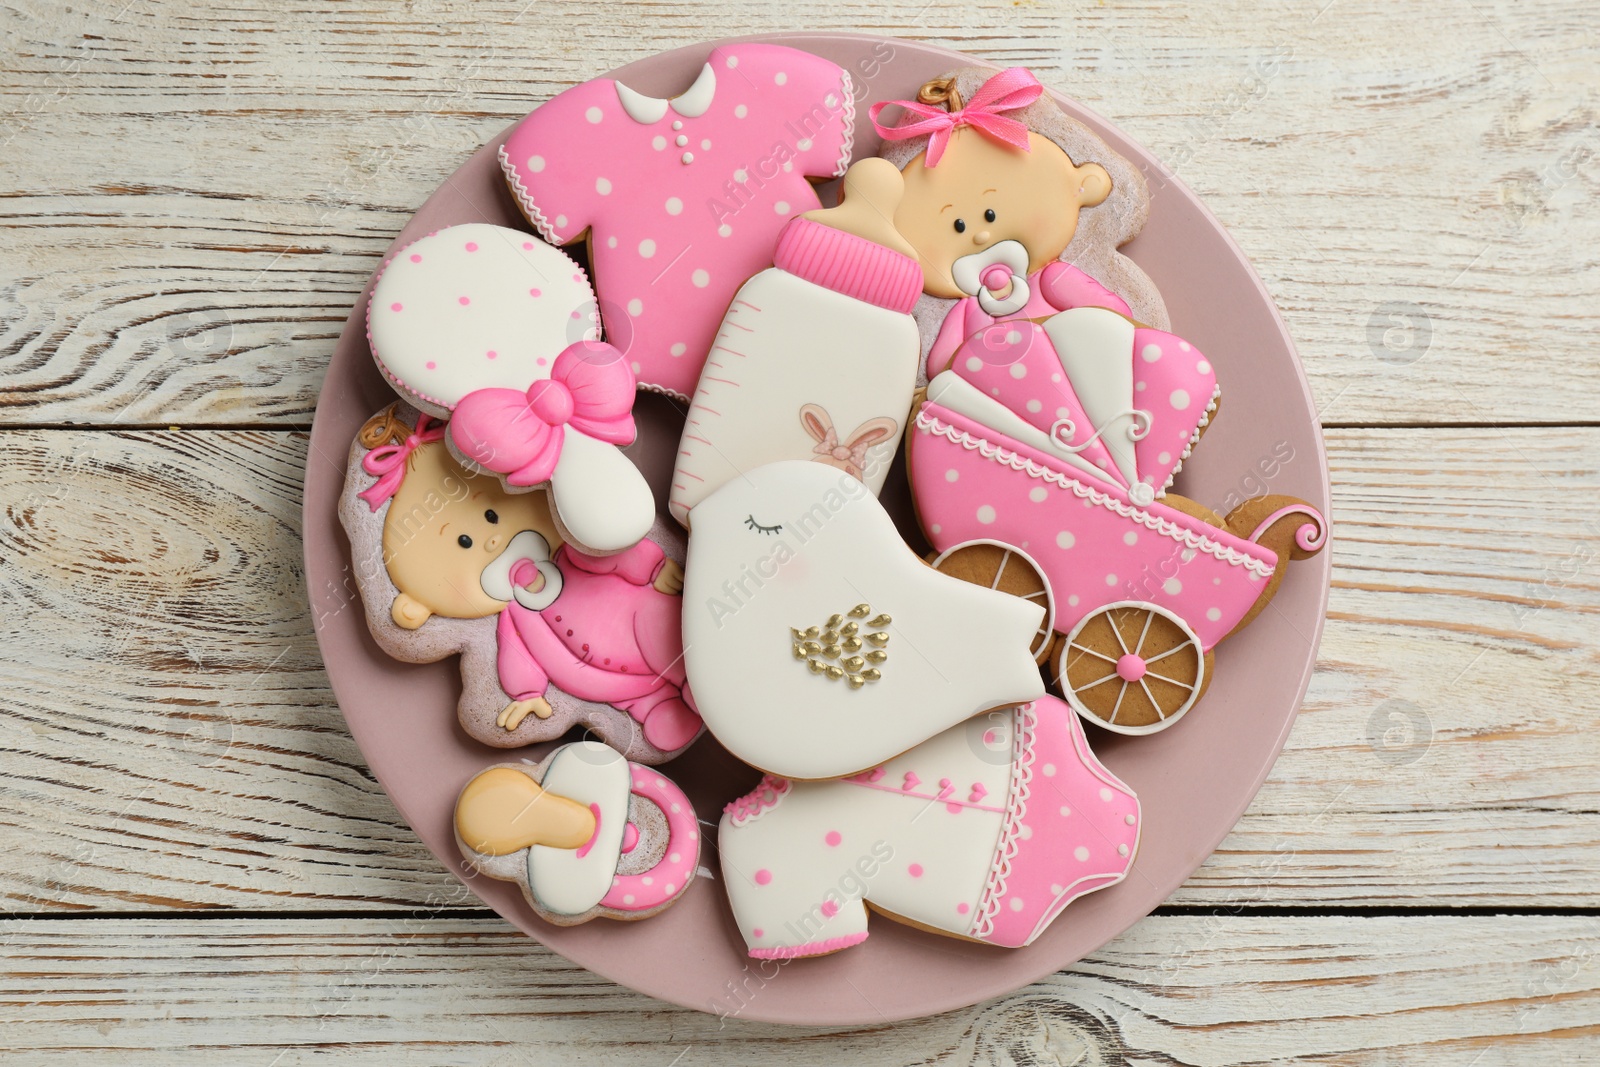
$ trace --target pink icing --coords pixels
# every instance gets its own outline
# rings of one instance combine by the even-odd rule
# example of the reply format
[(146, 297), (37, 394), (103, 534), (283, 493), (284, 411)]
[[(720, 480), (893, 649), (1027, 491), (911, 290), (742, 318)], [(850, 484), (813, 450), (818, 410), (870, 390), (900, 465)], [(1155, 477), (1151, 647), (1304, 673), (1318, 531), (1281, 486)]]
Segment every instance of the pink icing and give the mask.
[(1031, 942), (1073, 899), (1123, 880), (1137, 853), (1141, 822), (1139, 802), (1133, 792), (1102, 765), (1089, 748), (1081, 720), (1063, 701), (1048, 695), (1027, 708), (1032, 736), (1026, 760), (1022, 801), (1009, 824), (970, 934), (999, 945), (1016, 948)]
[(724, 807), (724, 813), (729, 816), (733, 825), (738, 826), (757, 816), (765, 810), (776, 805), (782, 797), (793, 786), (789, 780), (765, 774), (762, 779), (751, 792), (732, 801)]
[(851, 298), (908, 315), (921, 293), (922, 273), (916, 262), (909, 257), (864, 238), (804, 218), (795, 218), (783, 229), (774, 256), (774, 265), (791, 274)]
[(765, 868), (756, 871), (753, 877), (756, 884), (765, 886), (771, 883), (772, 877), (771, 871)]
[(637, 846), (639, 839), (639, 832), (636, 826), (630, 822), (625, 826), (622, 844), (622, 852), (625, 854), (632, 852)]
[(762, 959), (788, 959), (827, 954), (858, 944), (866, 939), (868, 935), (867, 930), (798, 946), (784, 946), (760, 948), (749, 948), (748, 955), (753, 958)]
[[(575, 851), (578, 859), (583, 859), (589, 854), (601, 830), (602, 822), (602, 813), (600, 807), (597, 803), (590, 803), (589, 808), (594, 818), (595, 824), (594, 830), (589, 840)], [(476, 250), (469, 247), (469, 251)]]
[(464, 457), (485, 468), (504, 475), (509, 485), (534, 486), (548, 481), (560, 457), (567, 428), (615, 445), (629, 445), (636, 435), (632, 409), (635, 382), (627, 363), (615, 349), (602, 342), (578, 342), (565, 348), (552, 365), (550, 378), (536, 380), (524, 391), (502, 388), (479, 389), (464, 396), (456, 406), (448, 430), (452, 444)]
[(739, 284), (771, 264), (779, 233), (790, 217), (821, 206), (808, 179), (826, 180), (842, 175), (849, 161), (855, 98), (848, 73), (822, 58), (783, 46), (743, 43), (715, 47), (707, 60), (715, 85), (704, 114), (684, 115), (669, 106), (657, 121), (638, 122), (623, 108), (616, 81), (597, 79), (569, 89), (536, 109), (514, 130), (500, 150), (501, 165), (520, 205), (543, 237), (564, 245), (587, 233), (608, 336), (640, 367), (639, 384), (685, 397), (692, 393), (720, 320)]
[[(654, 803), (665, 816), (668, 832), (663, 857), (654, 867), (640, 874), (616, 876), (611, 889), (602, 900), (602, 905), (621, 911), (644, 911), (658, 907), (674, 898), (693, 879), (699, 860), (698, 826), (692, 806), (679, 788), (651, 768), (630, 763), (632, 779), (631, 793)], [(623, 852), (631, 851), (625, 835)]]
[(1238, 623), (1254, 604), (1278, 560), (1273, 552), (1156, 501), (1145, 507), (1134, 506), (1123, 489), (1109, 482), (1093, 484), (1073, 468), (933, 403), (925, 403), (917, 414), (909, 444), (908, 467), (919, 516), (933, 546), (941, 552), (974, 539), (993, 540), (1025, 550), (1049, 583), (1056, 612), (1054, 628), (1066, 633), (1089, 613), (1107, 604), (1130, 600), (1155, 603), (1172, 611), (1193, 629), (1203, 648), (1210, 649)]
[(1276, 510), (1260, 522), (1250, 536), (1250, 540), (1255, 541), (1265, 533), (1270, 527), (1287, 515), (1297, 514), (1305, 516), (1307, 521), (1296, 529), (1295, 539), (1297, 546), (1304, 551), (1315, 552), (1326, 544), (1326, 522), (1322, 515), (1308, 504), (1293, 504)]
[(1146, 663), (1143, 658), (1133, 653), (1127, 653), (1119, 658), (1115, 667), (1116, 672), (1119, 677), (1128, 682), (1136, 682), (1143, 678), (1147, 671)]
[(836, 847), (842, 842), (842, 836), (839, 831), (829, 831), (825, 836), (825, 843), (831, 847)]

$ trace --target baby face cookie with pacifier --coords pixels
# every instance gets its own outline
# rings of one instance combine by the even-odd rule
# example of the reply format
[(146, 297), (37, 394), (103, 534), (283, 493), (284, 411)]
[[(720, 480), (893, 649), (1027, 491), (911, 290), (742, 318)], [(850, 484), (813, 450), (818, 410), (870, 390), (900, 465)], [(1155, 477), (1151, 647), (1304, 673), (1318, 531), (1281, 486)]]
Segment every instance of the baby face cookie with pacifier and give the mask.
[(599, 918), (633, 921), (656, 915), (678, 901), (695, 877), (699, 859), (699, 829), (692, 806), (678, 787), (652, 768), (630, 763), (613, 749), (597, 742), (585, 741), (561, 746), (540, 763), (500, 764), (479, 773), (465, 785), (455, 805), (454, 826), (458, 848), (476, 871), (520, 886), (530, 907), (547, 922), (567, 927)]
[(457, 714), (468, 735), (495, 747), (515, 747), (553, 739), (579, 724), (638, 763), (662, 763), (690, 744), (702, 729), (686, 685), (681, 634), (681, 564), (681, 538), (665, 524), (621, 552), (597, 557), (566, 543), (543, 491), (509, 493), (498, 479), (459, 465), (445, 443), (447, 428), (398, 404), (369, 420), (351, 450), (339, 515), (352, 543), (357, 582), (370, 630), (384, 651), (405, 662), (430, 662), (459, 654), (464, 687)]
[[(916, 311), (928, 357), (925, 370), (929, 379), (946, 369), (954, 349), (988, 323), (1013, 318), (1038, 318), (1079, 306), (1105, 307), (1164, 330), (1168, 320), (1159, 292), (1146, 275), (1117, 249), (1138, 234), (1149, 212), (1149, 192), (1140, 171), (1085, 126), (1062, 113), (1028, 70), (967, 68), (925, 84), (915, 100), (880, 102), (870, 109), (874, 125), (885, 140), (880, 154), (902, 170), (906, 192), (894, 214), (895, 226), (917, 250), (925, 294)], [(901, 109), (896, 124), (879, 121), (889, 107)]]

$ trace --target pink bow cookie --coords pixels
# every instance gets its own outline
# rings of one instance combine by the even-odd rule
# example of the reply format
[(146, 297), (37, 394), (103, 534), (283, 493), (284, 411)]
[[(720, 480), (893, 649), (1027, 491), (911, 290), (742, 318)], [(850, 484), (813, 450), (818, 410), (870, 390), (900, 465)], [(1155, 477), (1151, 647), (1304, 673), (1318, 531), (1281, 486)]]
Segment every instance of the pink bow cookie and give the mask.
[[(1027, 68), (1013, 67), (1000, 72), (986, 81), (965, 107), (949, 111), (914, 100), (883, 101), (871, 105), (869, 115), (878, 133), (887, 140), (903, 140), (927, 135), (929, 139), (925, 160), (925, 167), (934, 168), (941, 159), (955, 129), (964, 126), (972, 127), (988, 138), (1029, 152), (1028, 130), (1025, 124), (1002, 113), (1021, 109), (1037, 100), (1043, 94), (1043, 87)], [(917, 118), (900, 126), (886, 126), (879, 122), (879, 114), (890, 105), (899, 107)]]
[(605, 342), (581, 341), (565, 348), (554, 362), (549, 379), (535, 380), (525, 392), (506, 388), (481, 388), (462, 397), (449, 424), (450, 440), (465, 458), (487, 469), (505, 475), (509, 485), (534, 486), (549, 480), (561, 455), (567, 429), (615, 445), (631, 444), (637, 430), (631, 413), (635, 392), (635, 378), (619, 351)]
[(867, 453), (870, 448), (892, 438), (898, 427), (894, 420), (882, 417), (870, 419), (860, 425), (843, 443), (829, 415), (823, 407), (813, 404), (804, 404), (800, 410), (800, 419), (808, 434), (817, 442), (813, 449), (815, 460), (840, 468), (859, 480), (864, 480), (864, 467)]

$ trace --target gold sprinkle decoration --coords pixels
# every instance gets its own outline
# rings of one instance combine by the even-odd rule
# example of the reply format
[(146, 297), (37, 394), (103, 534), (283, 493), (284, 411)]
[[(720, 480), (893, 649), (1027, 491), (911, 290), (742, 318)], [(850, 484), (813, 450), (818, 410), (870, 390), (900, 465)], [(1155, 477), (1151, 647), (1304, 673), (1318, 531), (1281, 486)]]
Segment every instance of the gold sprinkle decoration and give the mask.
[(862, 603), (851, 608), (848, 612), (831, 614), (821, 626), (793, 627), (789, 629), (792, 651), (796, 659), (805, 662), (809, 672), (832, 681), (845, 680), (850, 690), (860, 689), (869, 683), (881, 680), (882, 675), (877, 665), (885, 664), (889, 654), (883, 649), (889, 642), (890, 634), (882, 629), (892, 622), (890, 614), (881, 613), (865, 622), (873, 613), (870, 604)]

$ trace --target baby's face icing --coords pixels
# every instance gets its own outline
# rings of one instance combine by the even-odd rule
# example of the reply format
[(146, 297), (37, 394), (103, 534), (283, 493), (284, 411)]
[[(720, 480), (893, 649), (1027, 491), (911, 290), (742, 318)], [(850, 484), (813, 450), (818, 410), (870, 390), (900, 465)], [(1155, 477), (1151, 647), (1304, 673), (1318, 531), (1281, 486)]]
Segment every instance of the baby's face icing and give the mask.
[(950, 298), (964, 295), (950, 275), (954, 261), (1005, 240), (1016, 240), (1028, 250), (1030, 274), (1060, 256), (1076, 230), (1080, 207), (1100, 203), (1110, 190), (1109, 176), (1095, 163), (1076, 168), (1063, 150), (1048, 138), (1029, 133), (1030, 150), (1025, 153), (997, 143), (970, 128), (958, 128), (936, 167), (928, 168), (920, 155), (904, 169), (905, 195), (895, 213), (895, 226), (916, 248), (927, 294)]
[(435, 615), (454, 618), (476, 618), (500, 612), (505, 603), (489, 596), (481, 586), (481, 574), (519, 532), (535, 529), (547, 539), (553, 552), (561, 543), (549, 513), (546, 492), (506, 493), (497, 478), (465, 473), (440, 442), (420, 446), (386, 516), (383, 543), (389, 575), (400, 592)]

